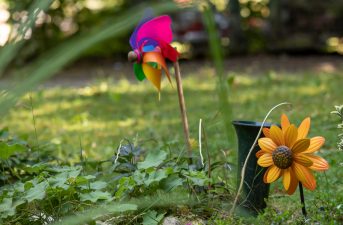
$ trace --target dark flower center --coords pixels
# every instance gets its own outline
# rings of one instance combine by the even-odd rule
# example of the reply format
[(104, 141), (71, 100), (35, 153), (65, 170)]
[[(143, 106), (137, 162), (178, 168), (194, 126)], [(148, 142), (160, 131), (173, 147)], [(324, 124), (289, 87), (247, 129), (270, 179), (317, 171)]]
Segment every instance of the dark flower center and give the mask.
[(291, 166), (293, 161), (292, 156), (292, 151), (286, 146), (280, 146), (276, 148), (272, 154), (272, 158), (274, 163), (277, 167), (281, 169), (285, 169)]

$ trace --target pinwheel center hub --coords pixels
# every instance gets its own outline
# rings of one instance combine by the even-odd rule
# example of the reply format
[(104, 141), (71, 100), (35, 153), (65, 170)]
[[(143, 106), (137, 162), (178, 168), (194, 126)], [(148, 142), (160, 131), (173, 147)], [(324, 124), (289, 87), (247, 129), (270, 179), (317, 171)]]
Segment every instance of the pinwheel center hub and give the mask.
[(280, 146), (276, 148), (272, 154), (272, 158), (274, 163), (277, 167), (281, 169), (285, 169), (291, 166), (293, 161), (292, 155), (292, 151), (286, 146)]

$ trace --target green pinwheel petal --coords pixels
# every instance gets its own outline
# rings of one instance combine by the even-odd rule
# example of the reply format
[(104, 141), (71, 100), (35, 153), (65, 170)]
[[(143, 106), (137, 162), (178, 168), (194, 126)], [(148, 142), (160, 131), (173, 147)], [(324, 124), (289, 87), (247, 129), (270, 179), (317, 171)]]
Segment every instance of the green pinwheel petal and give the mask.
[(160, 68), (159, 67), (158, 63), (154, 62), (147, 62), (147, 64), (148, 64), (152, 67), (156, 69)]
[(142, 65), (137, 63), (134, 63), (134, 72), (136, 76), (136, 78), (140, 81), (144, 80), (145, 78), (144, 71), (143, 73)]

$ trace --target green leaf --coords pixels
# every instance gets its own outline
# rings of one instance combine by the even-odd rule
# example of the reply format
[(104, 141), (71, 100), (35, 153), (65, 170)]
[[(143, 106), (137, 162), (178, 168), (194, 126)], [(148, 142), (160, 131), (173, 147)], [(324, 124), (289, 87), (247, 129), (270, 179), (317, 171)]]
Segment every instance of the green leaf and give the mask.
[(158, 225), (160, 221), (165, 217), (163, 216), (167, 213), (157, 214), (157, 212), (153, 210), (149, 210), (145, 215), (144, 213), (143, 219), (143, 223), (141, 224), (146, 225)]
[(16, 153), (22, 152), (26, 150), (26, 147), (23, 146), (18, 144), (10, 145), (6, 144), (8, 143), (0, 142), (0, 159), (4, 159), (5, 160), (9, 158), (12, 155)]
[(82, 190), (83, 189), (86, 189), (99, 190), (103, 189), (107, 187), (107, 183), (102, 181), (96, 181), (94, 182), (93, 182), (89, 184), (84, 184), (80, 186)]
[(205, 173), (204, 171), (183, 171), (182, 174), (188, 178), (192, 183), (199, 186), (203, 186), (208, 184), (209, 183), (209, 179)]
[(151, 171), (153, 172), (149, 173), (148, 178), (144, 180), (144, 184), (148, 186), (152, 183), (154, 182), (158, 182), (167, 177), (166, 171), (164, 170), (160, 170), (156, 171)]
[(7, 218), (9, 216), (13, 216), (15, 213), (15, 209), (16, 208), (12, 207), (12, 198), (4, 198), (2, 202), (0, 204), (0, 218)]
[(166, 159), (167, 155), (168, 154), (164, 151), (160, 151), (156, 152), (149, 152), (147, 156), (143, 162), (139, 162), (137, 166), (138, 166), (138, 169), (145, 169), (153, 167), (157, 167), (158, 166)]
[(94, 203), (98, 201), (99, 200), (111, 200), (112, 198), (110, 193), (108, 192), (96, 191), (92, 191), (94, 192), (84, 193), (80, 194), (80, 200), (84, 202), (85, 201), (90, 201)]
[(138, 209), (137, 205), (133, 204), (123, 204), (115, 203), (113, 204), (101, 206), (93, 209), (86, 210), (79, 214), (66, 217), (59, 221), (55, 223), (52, 224), (57, 225), (66, 225), (64, 224), (73, 225), (84, 224), (98, 217), (108, 214), (116, 214), (121, 213), (121, 214), (128, 211), (134, 211)]
[(43, 170), (48, 166), (46, 163), (38, 163), (36, 164), (35, 164), (31, 166), (29, 165), (23, 168), (23, 169), (29, 173), (38, 173)]
[(48, 188), (48, 183), (45, 181), (44, 181), (40, 183), (36, 185), (35, 185), (27, 191), (26, 195), (23, 198), (27, 200), (29, 202), (31, 202), (35, 200), (41, 200), (45, 197), (46, 191), (47, 186)]
[(163, 189), (168, 192), (169, 191), (170, 191), (175, 188), (179, 186), (182, 186), (183, 184), (183, 180), (175, 174), (175, 175), (170, 176), (165, 180), (164, 181), (162, 184)]

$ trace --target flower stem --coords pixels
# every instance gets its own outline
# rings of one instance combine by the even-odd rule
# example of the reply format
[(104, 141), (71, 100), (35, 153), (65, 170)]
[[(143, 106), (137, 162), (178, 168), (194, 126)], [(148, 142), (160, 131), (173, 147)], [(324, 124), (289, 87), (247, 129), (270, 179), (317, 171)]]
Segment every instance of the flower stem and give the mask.
[(299, 190), (300, 196), (302, 207), (302, 212), (305, 217), (307, 216), (306, 208), (305, 205), (305, 201), (304, 196), (302, 183), (300, 181), (299, 184)]

